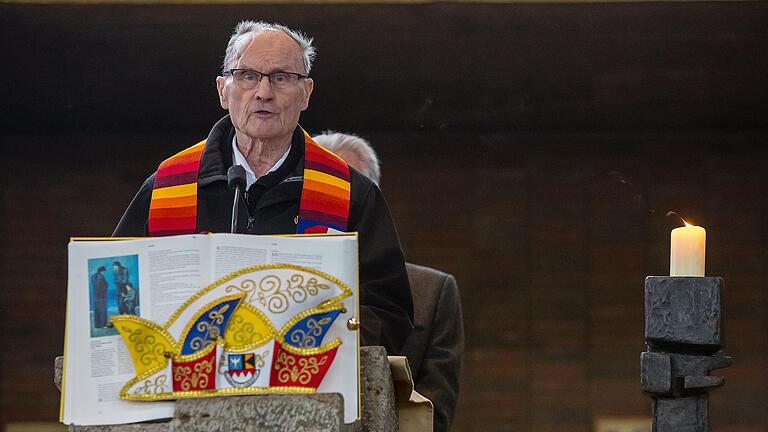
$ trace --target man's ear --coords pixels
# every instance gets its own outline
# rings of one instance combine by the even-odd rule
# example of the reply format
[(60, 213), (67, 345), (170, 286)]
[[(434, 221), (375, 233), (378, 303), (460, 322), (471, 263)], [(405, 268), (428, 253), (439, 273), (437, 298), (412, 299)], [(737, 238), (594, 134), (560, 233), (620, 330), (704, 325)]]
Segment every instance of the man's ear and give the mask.
[(225, 84), (226, 78), (222, 76), (218, 76), (216, 79), (217, 90), (221, 107), (226, 110), (228, 109), (228, 103), (225, 92)]
[(313, 91), (314, 85), (314, 81), (310, 78), (306, 78), (305, 81), (305, 98), (303, 102), (303, 106), (302, 111), (306, 110), (308, 107), (310, 98)]

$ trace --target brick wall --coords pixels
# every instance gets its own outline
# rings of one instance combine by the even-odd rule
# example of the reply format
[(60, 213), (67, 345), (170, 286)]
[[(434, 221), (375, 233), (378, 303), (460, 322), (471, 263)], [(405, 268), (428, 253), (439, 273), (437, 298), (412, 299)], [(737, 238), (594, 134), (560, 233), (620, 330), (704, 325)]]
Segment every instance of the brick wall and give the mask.
[(728, 383), (712, 396), (712, 431), (755, 432), (767, 429), (765, 388), (768, 383), (768, 296), (765, 292), (766, 242), (766, 130), (762, 120), (768, 98), (764, 3), (713, 3), (440, 5), (222, 6), (54, 6), (0, 5), (0, 32), (11, 56), (0, 76), (9, 85), (2, 97), (10, 108), (0, 120), (0, 139), (5, 153), (0, 200), (0, 306), (3, 350), (0, 356), (0, 421), (56, 420), (59, 397), (52, 384), (52, 359), (62, 351), (66, 281), (66, 240), (73, 235), (108, 235), (141, 182), (167, 154), (200, 138), (219, 115), (211, 82), (232, 22), (249, 16), (277, 19), (315, 34), (321, 52), (316, 71), (317, 90), (302, 123), (314, 133), (327, 128), (354, 131), (371, 139), (383, 159), (383, 184), (409, 260), (456, 274), (462, 294), (467, 336), (466, 365), (455, 430), (512, 431), (589, 431), (597, 415), (648, 415), (649, 403), (639, 388), (639, 354), (643, 349), (643, 277), (668, 272), (668, 233), (678, 223), (665, 212), (673, 210), (708, 228), (707, 273), (725, 277), (728, 348), (736, 363), (722, 372)]
[[(369, 135), (379, 146), (384, 164), (383, 188), (396, 219), (408, 259), (456, 274), (462, 292), (467, 338), (466, 364), (456, 430), (543, 431), (588, 431), (594, 415), (647, 415), (649, 402), (639, 391), (639, 354), (643, 349), (643, 276), (668, 273), (668, 234), (678, 223), (664, 214), (674, 209), (708, 228), (708, 274), (726, 278), (728, 350), (737, 361), (723, 373), (728, 384), (712, 396), (713, 431), (764, 431), (767, 375), (764, 366), (768, 356), (765, 282), (765, 235), (761, 232), (768, 207), (764, 199), (766, 151), (759, 148), (768, 135), (652, 135), (612, 134), (537, 136), (508, 134), (443, 136), (386, 133)], [(181, 135), (146, 137), (103, 136), (98, 138), (68, 135), (31, 138), (30, 148), (47, 148), (50, 162), (37, 163), (31, 153), (17, 156), (4, 177), (2, 238), (3, 322), (3, 354), (2, 407), (6, 420), (55, 419), (58, 399), (51, 382), (52, 358), (62, 350), (66, 280), (66, 242), (69, 235), (108, 235), (149, 166), (135, 151), (160, 159), (156, 146), (189, 138)], [(88, 147), (97, 163), (78, 156)], [(100, 145), (110, 141), (109, 152)]]
[[(385, 167), (383, 188), (393, 206), (409, 258), (456, 274), (462, 291), (467, 333), (467, 363), (457, 425), (461, 430), (538, 431), (589, 431), (595, 415), (648, 415), (649, 401), (639, 390), (639, 352), (643, 351), (643, 280), (646, 275), (668, 275), (669, 231), (680, 223), (664, 214), (672, 209), (708, 228), (707, 274), (724, 276), (726, 284), (728, 350), (736, 359), (734, 366), (722, 372), (728, 383), (712, 397), (712, 431), (756, 431), (765, 429), (764, 367), (768, 355), (765, 282), (760, 281), (766, 257), (761, 223), (768, 207), (759, 197), (765, 192), (765, 153), (759, 146), (766, 136), (704, 135), (592, 134), (588, 136), (497, 135), (493, 137), (462, 135), (454, 147), (436, 138), (418, 137), (408, 144), (393, 175), (391, 164)], [(398, 147), (412, 138), (387, 135), (374, 139), (385, 144), (384, 163), (397, 155), (388, 146), (399, 138)], [(437, 149), (451, 156), (434, 163), (425, 158), (408, 158), (407, 153), (426, 154)]]

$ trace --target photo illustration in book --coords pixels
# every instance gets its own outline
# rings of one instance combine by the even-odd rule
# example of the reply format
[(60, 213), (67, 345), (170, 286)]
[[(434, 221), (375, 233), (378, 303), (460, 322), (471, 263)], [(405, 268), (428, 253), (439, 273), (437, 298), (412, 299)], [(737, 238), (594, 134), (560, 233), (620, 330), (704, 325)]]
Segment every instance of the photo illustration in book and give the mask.
[(335, 277), (311, 268), (287, 264), (266, 264), (247, 268), (233, 273), (200, 290), (173, 313), (166, 323), (158, 323), (130, 314), (112, 316), (112, 323), (123, 337), (137, 374), (123, 386), (119, 397), (128, 400), (156, 400), (234, 394), (285, 393), (315, 393), (331, 369), (344, 339), (349, 344), (351, 331), (347, 317), (353, 316), (356, 308), (352, 290)]
[(118, 331), (110, 323), (110, 317), (123, 314), (138, 315), (140, 311), (139, 299), (138, 266), (138, 255), (131, 255), (94, 258), (88, 260), (90, 312), (90, 333), (92, 338), (117, 335)]

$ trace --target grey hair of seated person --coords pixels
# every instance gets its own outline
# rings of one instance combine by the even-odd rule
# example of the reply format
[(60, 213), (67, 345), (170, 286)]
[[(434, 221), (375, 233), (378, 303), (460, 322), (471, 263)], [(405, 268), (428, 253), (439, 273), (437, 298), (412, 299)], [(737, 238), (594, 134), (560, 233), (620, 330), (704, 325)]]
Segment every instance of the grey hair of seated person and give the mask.
[(281, 24), (248, 20), (239, 22), (229, 40), (225, 53), (223, 65), (223, 71), (230, 69), (234, 63), (238, 53), (236, 52), (238, 41), (245, 36), (267, 30), (273, 30), (280, 31), (286, 34), (294, 40), (300, 48), (304, 67), (304, 74), (309, 75), (316, 55), (316, 48), (312, 45), (313, 39), (309, 37), (300, 31), (294, 30)]
[(380, 185), (381, 177), (380, 164), (378, 156), (370, 143), (363, 138), (353, 134), (348, 134), (331, 131), (327, 131), (322, 134), (312, 138), (316, 143), (338, 155), (354, 168), (373, 181), (376, 185)]

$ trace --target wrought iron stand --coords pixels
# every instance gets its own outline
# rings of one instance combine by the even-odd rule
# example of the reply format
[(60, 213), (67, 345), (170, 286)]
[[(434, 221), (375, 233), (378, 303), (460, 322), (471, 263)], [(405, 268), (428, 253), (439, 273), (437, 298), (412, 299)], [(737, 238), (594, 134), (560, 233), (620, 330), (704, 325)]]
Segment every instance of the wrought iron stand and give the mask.
[(666, 277), (648, 276), (645, 282), (645, 329), (646, 351), (641, 354), (641, 384), (643, 389), (652, 398), (653, 432), (709, 432), (708, 392), (724, 384), (724, 378), (709, 375), (710, 371), (731, 366), (731, 357), (723, 355), (724, 342), (723, 309), (722, 301), (723, 279), (718, 277)]

